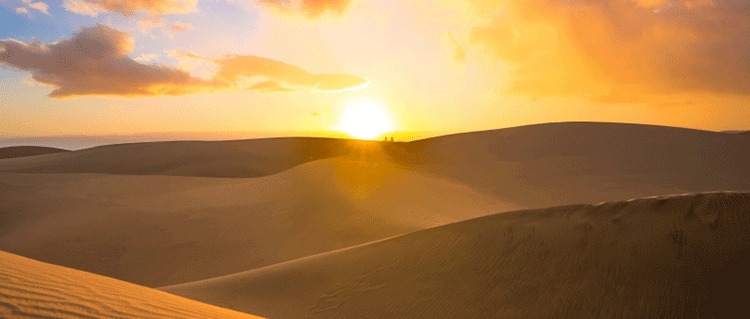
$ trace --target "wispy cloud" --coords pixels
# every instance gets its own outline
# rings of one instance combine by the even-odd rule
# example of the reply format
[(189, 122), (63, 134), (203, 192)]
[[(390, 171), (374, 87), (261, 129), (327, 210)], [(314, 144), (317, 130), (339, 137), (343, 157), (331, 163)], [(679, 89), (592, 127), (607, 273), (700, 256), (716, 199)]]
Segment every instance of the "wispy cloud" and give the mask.
[(194, 28), (192, 24), (184, 22), (178, 21), (177, 22), (169, 23), (171, 24), (167, 25), (165, 31), (168, 35), (173, 36), (179, 33), (186, 32), (191, 30)]
[(165, 22), (163, 16), (153, 15), (147, 15), (147, 16), (139, 18), (136, 23), (137, 29), (143, 33), (147, 33), (153, 29), (159, 28), (163, 26)]
[(49, 6), (45, 3), (40, 1), (38, 2), (33, 2), (30, 0), (23, 0), (23, 3), (27, 5), (28, 7), (38, 11), (47, 15), (49, 15), (49, 10), (48, 12)]
[(139, 31), (143, 33), (147, 33), (155, 29), (161, 30), (162, 32), (171, 37), (175, 36), (178, 33), (189, 31), (193, 29), (193, 25), (189, 23), (178, 21), (174, 22), (170, 22), (166, 21), (164, 17), (160, 15), (148, 15), (139, 19), (136, 24)]
[(241, 89), (248, 88), (270, 91), (288, 91), (311, 90), (315, 92), (337, 92), (355, 89), (366, 86), (369, 82), (361, 77), (345, 74), (314, 74), (292, 65), (283, 62), (261, 57), (246, 55), (235, 55), (220, 59), (215, 62), (220, 66), (215, 79), (232, 86), (236, 86)]
[(102, 13), (115, 13), (123, 15), (132, 15), (139, 12), (144, 12), (153, 15), (180, 14), (194, 12), (197, 8), (197, 0), (65, 0), (63, 4), (66, 9), (72, 12), (85, 15), (95, 16)]
[(187, 52), (173, 55), (199, 60), (215, 65), (216, 73), (208, 77), (196, 77), (187, 70), (162, 65), (146, 64), (154, 56), (129, 57), (134, 45), (133, 39), (126, 33), (105, 26), (85, 27), (72, 38), (48, 44), (34, 42), (26, 43), (13, 39), (0, 40), (0, 63), (22, 70), (29, 71), (34, 81), (56, 88), (50, 93), (50, 97), (61, 98), (92, 95), (134, 96), (178, 95), (205, 92), (241, 90), (329, 92), (336, 92), (357, 89), (367, 85), (368, 81), (360, 77), (344, 74), (314, 74), (292, 65), (266, 58), (248, 55), (235, 55), (217, 59), (209, 59)]
[(17, 14), (31, 16), (31, 12), (29, 9), (37, 11), (46, 15), (49, 15), (49, 7), (46, 3), (41, 1), (35, 2), (28, 0), (22, 0), (21, 3), (23, 6), (14, 8)]
[(256, 0), (259, 4), (271, 7), (280, 11), (290, 13), (301, 13), (309, 17), (314, 18), (326, 14), (333, 14), (340, 15), (348, 8), (352, 0)]
[(143, 63), (149, 62), (159, 58), (159, 55), (154, 53), (148, 53), (146, 54), (142, 54), (133, 59), (135, 60), (135, 61)]

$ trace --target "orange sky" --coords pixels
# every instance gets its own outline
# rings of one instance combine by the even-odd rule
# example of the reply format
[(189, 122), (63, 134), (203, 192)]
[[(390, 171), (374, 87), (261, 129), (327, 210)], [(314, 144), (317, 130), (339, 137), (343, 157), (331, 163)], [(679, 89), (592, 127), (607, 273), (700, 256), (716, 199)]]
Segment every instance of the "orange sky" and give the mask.
[(743, 0), (427, 0), (405, 1), (345, 0), (299, 0), (288, 2), (269, 0), (175, 0), (163, 1), (81, 0), (47, 1), (1, 0), (0, 66), (0, 137), (134, 134), (166, 132), (290, 132), (295, 135), (332, 135), (339, 125), (339, 116), (348, 100), (366, 98), (379, 101), (390, 112), (396, 130), (453, 132), (489, 129), (543, 122), (568, 121), (636, 122), (717, 130), (750, 128), (750, 2)]

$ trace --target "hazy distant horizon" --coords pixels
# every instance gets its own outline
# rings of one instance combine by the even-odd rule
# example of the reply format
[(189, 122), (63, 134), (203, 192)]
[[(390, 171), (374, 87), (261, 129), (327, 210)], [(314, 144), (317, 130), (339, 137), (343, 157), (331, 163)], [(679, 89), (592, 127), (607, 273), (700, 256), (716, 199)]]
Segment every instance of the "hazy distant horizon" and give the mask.
[[(59, 148), (69, 150), (77, 150), (106, 145), (132, 143), (173, 141), (213, 141), (293, 137), (308, 137), (341, 138), (350, 139), (352, 137), (343, 132), (329, 131), (306, 132), (300, 131), (286, 131), (266, 132), (258, 131), (236, 132), (226, 131), (228, 132), (152, 132), (136, 134), (83, 135), (35, 136), (24, 136), (0, 137), (0, 147), (27, 146), (38, 146)], [(399, 141), (410, 141), (446, 135), (480, 131), (502, 129), (523, 126), (553, 123), (567, 123), (565, 122), (548, 122), (546, 123), (533, 123), (523, 125), (464, 131), (397, 131), (384, 134), (384, 136), (393, 137)], [(680, 127), (682, 128), (736, 134), (750, 132), (750, 129), (709, 130), (696, 127)], [(591, 121), (595, 123), (609, 123), (643, 125), (655, 125), (647, 123), (603, 122)], [(657, 125), (658, 126), (670, 126), (668, 125)]]
[[(153, 132), (153, 133), (106, 135), (77, 135), (43, 136), (0, 137), (0, 147), (25, 146), (38, 146), (59, 148), (69, 150), (77, 150), (105, 145), (131, 143), (171, 141), (214, 141), (271, 138), (298, 137), (352, 138), (343, 133), (331, 132)], [(433, 131), (431, 132), (393, 132), (386, 135), (400, 141), (408, 141), (454, 133)]]

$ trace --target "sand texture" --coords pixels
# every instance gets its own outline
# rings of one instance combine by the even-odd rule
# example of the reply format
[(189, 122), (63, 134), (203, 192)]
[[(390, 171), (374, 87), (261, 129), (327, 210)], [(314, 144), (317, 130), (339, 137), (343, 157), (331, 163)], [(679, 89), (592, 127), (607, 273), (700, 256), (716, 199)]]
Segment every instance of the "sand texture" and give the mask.
[[(309, 138), (283, 138), (210, 142), (188, 141), (110, 145), (81, 150), (0, 159), (0, 250), (11, 254), (174, 293), (219, 306), (273, 318), (444, 317), (608, 317), (722, 317), (744, 312), (741, 290), (750, 285), (745, 269), (750, 265), (748, 217), (750, 182), (750, 136), (648, 125), (579, 122), (544, 124), (452, 135), (401, 143)], [(13, 299), (8, 310), (26, 299)]]
[(201, 303), (172, 295), (156, 290), (84, 272), (36, 261), (0, 251), (0, 318), (16, 319), (29, 318), (111, 319), (116, 318), (150, 319), (187, 318), (203, 319), (212, 318), (258, 318), (253, 316)]
[(746, 298), (750, 275), (750, 193), (706, 193), (605, 203), (597, 205), (578, 205), (498, 214), (421, 231), (378, 242), (301, 259), (220, 278), (163, 288), (169, 292), (221, 306), (275, 318), (352, 318), (357, 317), (392, 318), (685, 318), (735, 317), (750, 313)]
[(305, 164), (275, 175), (249, 179), (206, 178), (159, 176), (127, 176), (92, 174), (0, 174), (0, 192), (4, 199), (0, 203), (0, 249), (28, 257), (153, 287), (198, 280), (233, 273), (457, 221), (519, 207), (449, 179), (420, 173), (385, 164), (369, 169), (368, 174), (350, 175), (360, 164), (338, 159), (329, 159)]

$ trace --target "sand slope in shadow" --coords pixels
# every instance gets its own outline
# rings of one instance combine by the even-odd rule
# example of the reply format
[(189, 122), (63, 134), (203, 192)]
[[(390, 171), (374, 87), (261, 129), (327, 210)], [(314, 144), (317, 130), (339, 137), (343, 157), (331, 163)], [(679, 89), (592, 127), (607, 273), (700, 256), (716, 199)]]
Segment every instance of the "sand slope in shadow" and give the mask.
[(592, 203), (663, 194), (727, 190), (750, 190), (750, 135), (736, 135), (680, 128), (634, 124), (569, 122), (533, 125), (497, 130), (444, 136), (409, 143), (407, 155), (395, 156), (414, 169), (447, 176), (499, 195), (527, 207), (545, 207), (563, 204)]
[(108, 276), (152, 287), (198, 280), (242, 271), (435, 226), (519, 207), (451, 180), (410, 171), (391, 164), (363, 162), (334, 158), (311, 162), (277, 174), (253, 179), (237, 179), (155, 176), (131, 176), (76, 174), (0, 174), (0, 248), (7, 251), (39, 260)]
[(268, 139), (225, 141), (184, 141), (139, 143), (110, 145), (97, 147), (38, 158), (13, 159), (0, 161), (0, 171), (8, 171), (28, 173), (90, 173), (136, 175), (196, 176), (209, 177), (256, 177), (270, 175), (310, 161), (336, 156), (349, 152), (351, 147), (357, 147), (374, 143), (375, 142), (354, 141), (320, 138), (272, 138)]
[(345, 318), (368, 317), (397, 318), (552, 318), (629, 318), (652, 317), (682, 318), (703, 317), (739, 317), (750, 312), (744, 297), (750, 280), (750, 193), (726, 192), (637, 199), (596, 205), (576, 205), (498, 214), (421, 231), (373, 243), (323, 254), (223, 277), (164, 288), (168, 292), (226, 307), (276, 318)]
[(69, 152), (69, 151), (61, 149), (48, 147), (30, 146), (14, 146), (10, 147), (4, 147), (0, 148), (0, 159), (4, 159), (25, 157), (58, 153)]

